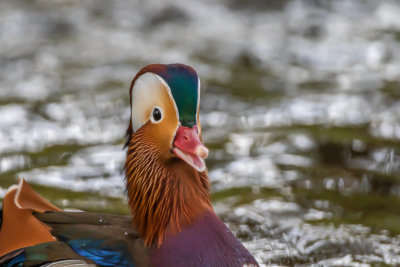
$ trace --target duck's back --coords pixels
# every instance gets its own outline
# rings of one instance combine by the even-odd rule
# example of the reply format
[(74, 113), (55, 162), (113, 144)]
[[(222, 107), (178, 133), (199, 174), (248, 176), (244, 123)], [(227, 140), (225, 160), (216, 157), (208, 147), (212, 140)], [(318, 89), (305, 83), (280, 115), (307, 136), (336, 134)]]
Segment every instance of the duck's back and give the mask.
[(84, 264), (106, 266), (148, 266), (148, 254), (141, 239), (132, 224), (131, 216), (124, 216), (83, 212), (65, 212), (52, 205), (40, 196), (22, 179), (19, 185), (11, 188), (7, 193), (3, 201), (2, 218), (0, 232), (0, 266), (39, 266), (54, 263), (48, 266), (86, 266)]
[(131, 218), (124, 216), (91, 213), (83, 212), (48, 212), (44, 213), (35, 213), (34, 216), (40, 221), (51, 228), (52, 235), (57, 238), (57, 241), (48, 242), (29, 247), (12, 252), (0, 259), (1, 266), (35, 266), (49, 263), (70, 261), (64, 266), (70, 266), (73, 262), (83, 264), (83, 263), (104, 266), (147, 266), (148, 259), (147, 250), (144, 246), (136, 231), (132, 226)]

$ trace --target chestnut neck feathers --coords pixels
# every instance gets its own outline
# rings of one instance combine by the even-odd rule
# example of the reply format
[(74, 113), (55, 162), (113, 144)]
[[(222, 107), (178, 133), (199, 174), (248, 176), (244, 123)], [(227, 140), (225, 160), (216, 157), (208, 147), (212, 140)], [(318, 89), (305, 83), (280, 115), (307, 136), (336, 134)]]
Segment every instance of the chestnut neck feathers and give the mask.
[(129, 203), (133, 217), (133, 222), (141, 235), (145, 240), (146, 245), (150, 245), (156, 242), (159, 247), (162, 243), (163, 239), (167, 233), (173, 234), (179, 232), (182, 227), (193, 222), (193, 220), (206, 211), (212, 209), (209, 194), (209, 184), (207, 172), (198, 172), (176, 157), (166, 160), (158, 149), (156, 142), (149, 137), (148, 130), (146, 125), (134, 133), (128, 131), (128, 148), (125, 166), (126, 184), (129, 199)]

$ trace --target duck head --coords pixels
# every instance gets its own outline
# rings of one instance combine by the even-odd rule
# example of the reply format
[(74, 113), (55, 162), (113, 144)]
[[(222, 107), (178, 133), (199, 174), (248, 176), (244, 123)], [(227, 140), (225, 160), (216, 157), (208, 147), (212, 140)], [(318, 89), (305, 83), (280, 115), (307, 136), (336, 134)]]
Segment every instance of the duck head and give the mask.
[(199, 120), (200, 84), (199, 78), (196, 73), (191, 67), (181, 64), (164, 65), (160, 64), (151, 64), (140, 70), (133, 80), (130, 87), (131, 113), (130, 124), (127, 131), (128, 140), (127, 144), (128, 148), (125, 169), (127, 191), (134, 224), (144, 239), (147, 245), (152, 245), (156, 240), (160, 247), (165, 235), (178, 232), (181, 228), (189, 224), (198, 216), (208, 210), (212, 209), (210, 201), (208, 176), (204, 160), (208, 154), (208, 149), (204, 146), (201, 136), (201, 126)]
[(138, 131), (146, 131), (147, 141), (154, 144), (160, 157), (167, 163), (176, 156), (198, 171), (203, 172), (206, 168), (204, 160), (208, 155), (208, 150), (204, 145), (201, 139), (201, 128), (199, 120), (200, 86), (200, 81), (198, 75), (191, 67), (181, 64), (172, 64), (168, 65), (158, 64), (153, 64), (145, 67), (136, 75), (132, 82), (130, 90), (131, 108), (131, 116), (130, 125), (128, 131), (128, 137)]

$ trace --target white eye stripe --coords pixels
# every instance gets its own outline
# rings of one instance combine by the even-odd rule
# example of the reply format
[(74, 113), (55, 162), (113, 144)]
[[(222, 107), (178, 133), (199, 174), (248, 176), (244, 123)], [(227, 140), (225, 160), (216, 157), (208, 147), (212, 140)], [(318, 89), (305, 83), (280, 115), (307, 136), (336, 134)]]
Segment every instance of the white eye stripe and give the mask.
[[(158, 75), (148, 72), (141, 75), (136, 81), (132, 89), (131, 102), (132, 106), (131, 113), (132, 130), (135, 132), (150, 120), (153, 123), (157, 123), (164, 120), (162, 118), (158, 121), (152, 119), (154, 107), (156, 106), (160, 109), (162, 116), (166, 115), (164, 111), (160, 107), (167, 108), (162, 104), (165, 100), (163, 96), (165, 96), (165, 92), (167, 92), (172, 102), (175, 104), (171, 95), (170, 90), (165, 83)], [(175, 105), (175, 109), (176, 115), (178, 110)]]
[[(150, 115), (150, 119), (152, 123), (158, 123), (162, 121), (164, 117), (163, 112), (163, 110), (158, 106), (154, 106), (152, 110)], [(159, 116), (160, 116), (158, 119), (157, 115), (158, 116), (157, 112), (159, 111), (160, 112)]]

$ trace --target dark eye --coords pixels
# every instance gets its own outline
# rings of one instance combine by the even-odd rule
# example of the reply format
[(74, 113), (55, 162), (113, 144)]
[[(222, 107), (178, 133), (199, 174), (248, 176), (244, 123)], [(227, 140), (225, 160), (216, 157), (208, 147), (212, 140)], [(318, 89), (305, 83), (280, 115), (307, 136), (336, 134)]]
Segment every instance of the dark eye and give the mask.
[(156, 107), (153, 109), (153, 117), (154, 121), (158, 121), (162, 118), (162, 114), (160, 109)]

